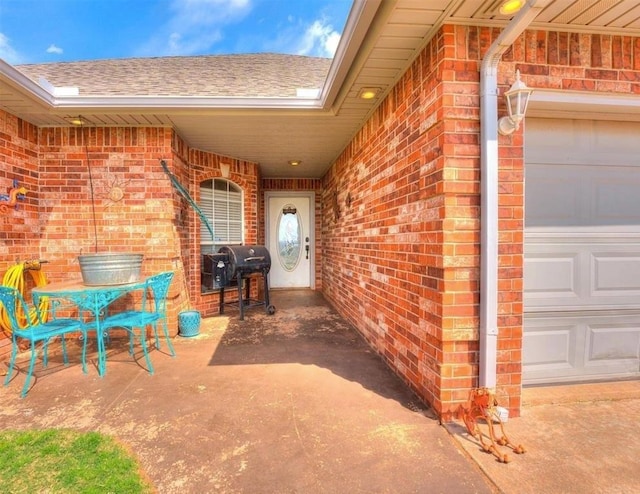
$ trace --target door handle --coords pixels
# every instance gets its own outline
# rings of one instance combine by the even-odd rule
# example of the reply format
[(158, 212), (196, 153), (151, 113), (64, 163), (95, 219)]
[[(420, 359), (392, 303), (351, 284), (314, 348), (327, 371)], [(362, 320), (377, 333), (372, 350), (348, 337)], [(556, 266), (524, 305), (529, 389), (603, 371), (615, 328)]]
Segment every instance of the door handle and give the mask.
[(309, 252), (310, 248), (309, 245), (305, 245), (306, 257), (307, 261), (309, 258)]

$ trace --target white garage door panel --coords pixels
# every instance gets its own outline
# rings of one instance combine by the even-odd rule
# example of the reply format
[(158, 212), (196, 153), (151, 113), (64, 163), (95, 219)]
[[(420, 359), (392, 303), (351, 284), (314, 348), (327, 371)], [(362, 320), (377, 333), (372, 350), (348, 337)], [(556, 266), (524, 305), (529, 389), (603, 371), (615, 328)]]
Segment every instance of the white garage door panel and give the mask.
[(525, 308), (532, 308), (539, 307), (546, 308), (555, 305), (580, 305), (580, 295), (577, 291), (577, 287), (580, 286), (579, 254), (574, 246), (562, 246), (566, 252), (560, 252), (558, 248), (550, 249), (545, 243), (527, 249), (524, 264), (524, 286)]
[[(527, 369), (531, 369), (551, 371), (561, 368), (571, 368), (575, 366), (575, 356), (573, 351), (578, 330), (577, 326), (553, 324), (551, 320), (532, 320), (524, 337), (523, 365)], [(545, 356), (540, 359), (540, 355)]]
[(640, 185), (640, 177), (637, 170), (630, 167), (617, 167), (602, 170), (607, 177), (597, 176), (602, 174), (592, 173), (591, 193), (594, 197), (593, 204), (593, 211), (590, 216), (595, 219), (595, 224), (614, 225), (637, 225), (638, 220), (637, 213), (640, 207), (640, 195), (637, 190)]
[(525, 141), (525, 208), (524, 291), (525, 319), (523, 341), (523, 383), (561, 382), (640, 375), (640, 138), (640, 123), (634, 122), (571, 120), (527, 119)]
[(578, 227), (587, 228), (591, 231), (618, 229), (637, 231), (639, 222), (637, 213), (640, 209), (640, 174), (637, 166), (595, 166), (584, 164), (560, 164), (552, 165), (528, 162), (526, 166), (525, 200), (526, 226), (528, 230), (533, 231), (565, 227), (574, 228)]
[(585, 164), (610, 166), (614, 165), (629, 165), (637, 162), (637, 157), (640, 153), (640, 139), (638, 139), (638, 131), (640, 124), (633, 122), (621, 122), (609, 121), (526, 118), (526, 162), (557, 164)]
[(637, 375), (640, 356), (640, 315), (637, 311), (631, 314), (604, 314), (596, 315), (592, 313), (577, 314), (549, 313), (526, 317), (523, 347), (523, 371), (526, 383), (566, 382), (596, 379), (604, 377), (615, 378)]
[(590, 350), (588, 357), (587, 365), (598, 365), (603, 361), (618, 361), (631, 360), (632, 362), (640, 358), (640, 321), (635, 321), (628, 324), (620, 323), (617, 325), (610, 325), (602, 326), (591, 324), (588, 329), (590, 333), (591, 343), (589, 346)]
[(524, 293), (525, 311), (570, 310), (625, 308), (637, 308), (640, 304), (640, 238), (636, 235), (627, 235), (623, 238), (618, 235), (573, 235), (566, 233), (560, 240), (557, 234), (526, 236), (524, 268)]
[(611, 252), (594, 252), (592, 255), (592, 271), (594, 275), (592, 293), (593, 297), (610, 297), (631, 298), (627, 301), (632, 305), (637, 306), (640, 302), (640, 245), (637, 245), (637, 251), (625, 253)]
[(536, 163), (526, 163), (525, 197), (526, 203), (526, 226), (529, 230), (535, 227), (547, 227), (572, 224), (575, 218), (580, 215), (582, 193), (571, 169), (554, 165), (547, 165)]

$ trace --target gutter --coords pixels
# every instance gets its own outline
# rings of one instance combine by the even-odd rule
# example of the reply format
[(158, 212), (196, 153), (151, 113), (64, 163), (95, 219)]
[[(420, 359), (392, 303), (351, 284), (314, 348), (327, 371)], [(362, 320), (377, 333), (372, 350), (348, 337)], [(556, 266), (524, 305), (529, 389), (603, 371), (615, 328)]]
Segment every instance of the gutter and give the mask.
[(27, 77), (22, 73), (0, 58), (0, 79), (6, 82), (24, 94), (33, 99), (50, 107), (54, 106), (55, 100), (54, 96), (46, 89), (42, 87)]
[(481, 156), (481, 269), (480, 292), (480, 345), (479, 368), (479, 386), (495, 389), (497, 374), (497, 351), (498, 327), (497, 323), (498, 303), (497, 297), (498, 289), (498, 116), (497, 111), (498, 97), (497, 68), (503, 54), (530, 24), (550, 0), (528, 0), (526, 4), (509, 23), (489, 48), (482, 61), (480, 74)]
[(56, 97), (54, 104), (55, 108), (74, 109), (81, 109), (85, 112), (98, 109), (119, 110), (126, 109), (130, 111), (134, 109), (138, 110), (149, 109), (156, 111), (163, 110), (185, 110), (236, 109), (255, 110), (272, 109), (276, 110), (305, 109), (315, 110), (322, 109), (322, 103), (316, 98), (308, 98), (252, 97), (242, 98), (225, 97), (177, 96), (146, 96), (68, 96)]

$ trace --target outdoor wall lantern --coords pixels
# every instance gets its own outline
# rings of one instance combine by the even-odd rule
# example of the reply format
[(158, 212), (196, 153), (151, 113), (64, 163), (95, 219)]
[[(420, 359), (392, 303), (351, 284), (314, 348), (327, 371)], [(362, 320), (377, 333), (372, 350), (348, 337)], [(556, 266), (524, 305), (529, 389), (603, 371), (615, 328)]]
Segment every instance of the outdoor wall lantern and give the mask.
[(508, 115), (499, 119), (498, 124), (498, 130), (501, 135), (509, 135), (519, 128), (521, 122), (524, 118), (526, 113), (529, 97), (533, 91), (524, 84), (520, 78), (520, 71), (516, 70), (516, 80), (508, 91), (505, 92), (505, 96), (507, 105)]

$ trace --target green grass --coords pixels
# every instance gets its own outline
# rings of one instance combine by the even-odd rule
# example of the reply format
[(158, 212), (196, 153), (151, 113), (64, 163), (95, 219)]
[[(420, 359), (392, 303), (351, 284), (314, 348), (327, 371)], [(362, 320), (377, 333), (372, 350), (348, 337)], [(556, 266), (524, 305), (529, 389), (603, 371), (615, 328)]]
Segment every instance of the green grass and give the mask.
[(0, 431), (0, 492), (9, 494), (28, 493), (88, 493), (105, 494), (109, 493), (146, 494), (155, 492), (150, 483), (142, 478), (137, 460), (121, 445), (112, 438), (95, 432), (83, 433), (67, 430), (52, 429), (40, 431)]

